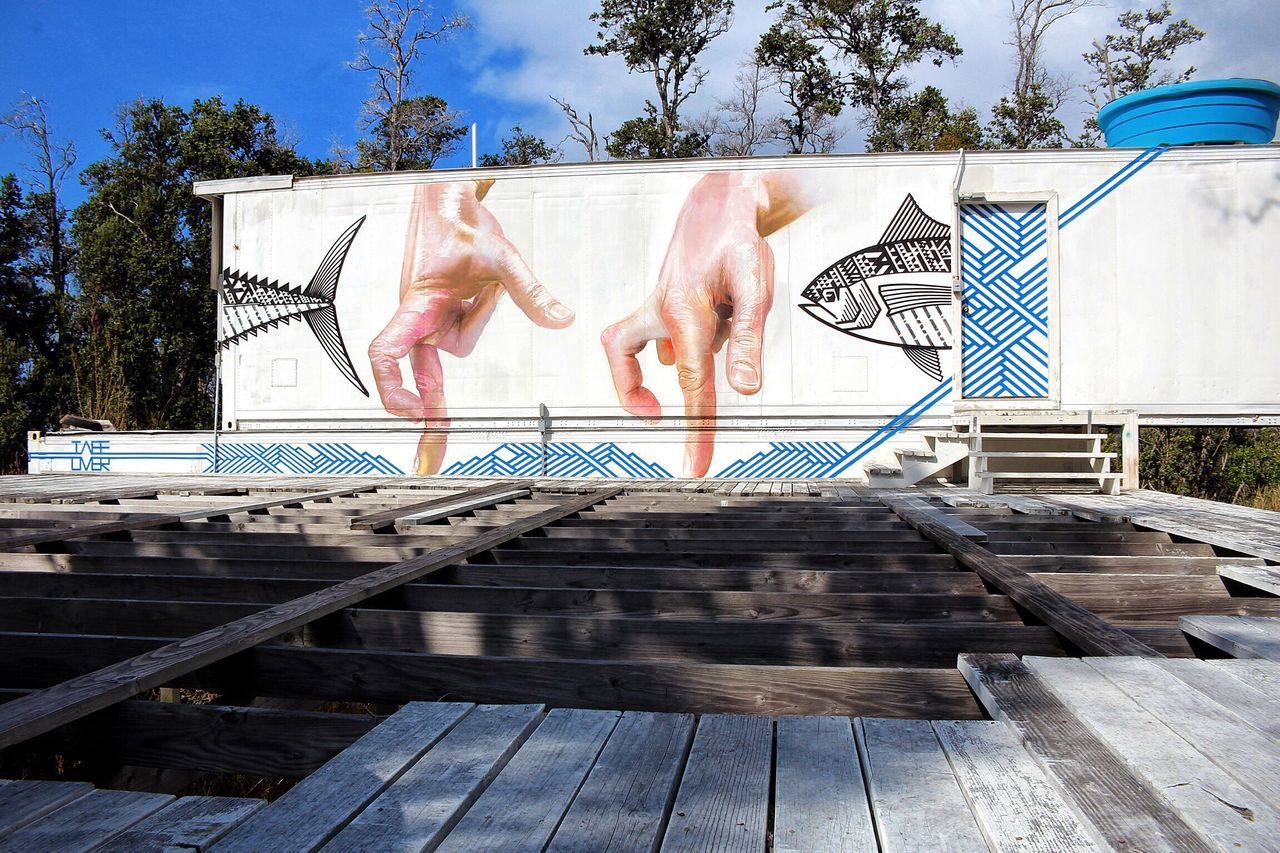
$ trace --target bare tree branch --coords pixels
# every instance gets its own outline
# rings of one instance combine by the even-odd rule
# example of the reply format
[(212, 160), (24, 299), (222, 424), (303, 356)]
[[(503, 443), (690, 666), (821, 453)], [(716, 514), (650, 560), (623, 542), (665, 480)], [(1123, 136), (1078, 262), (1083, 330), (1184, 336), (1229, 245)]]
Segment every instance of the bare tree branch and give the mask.
[(585, 120), (581, 118), (579, 113), (564, 99), (550, 96), (564, 114), (570, 124), (571, 130), (564, 140), (572, 139), (582, 145), (586, 152), (589, 161), (594, 162), (601, 159), (601, 145), (600, 140), (594, 128), (592, 114), (588, 113)]

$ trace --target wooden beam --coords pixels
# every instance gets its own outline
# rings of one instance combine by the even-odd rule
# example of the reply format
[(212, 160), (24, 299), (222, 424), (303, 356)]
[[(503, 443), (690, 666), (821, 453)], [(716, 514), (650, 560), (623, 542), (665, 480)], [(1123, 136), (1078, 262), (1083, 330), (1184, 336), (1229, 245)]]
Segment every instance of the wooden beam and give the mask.
[(1112, 848), (1123, 850), (1211, 850), (1170, 806), (1160, 799), (1144, 781), (1134, 776), (1110, 748), (1065, 707), (1035, 674), (1013, 655), (962, 655), (957, 666), (992, 718), (1005, 722), (1015, 733), (1043, 771), (1055, 781), (1080, 814), (1087, 818)]
[(1162, 657), (1160, 653), (1029, 575), (1016, 566), (960, 535), (928, 513), (890, 497), (884, 497), (882, 502), (915, 528), (955, 557), (962, 564), (996, 587), (1084, 652), (1093, 655), (1133, 655), (1145, 657)]
[(369, 573), (129, 659), (0, 706), (0, 748), (6, 747), (155, 687), (327, 615), (489, 549), (621, 493), (621, 487), (611, 487), (571, 500), (535, 515), (472, 537), (466, 542), (439, 549)]
[(382, 482), (375, 482), (357, 487), (307, 494), (239, 505), (206, 507), (181, 513), (143, 514), (114, 521), (108, 521), (81, 527), (39, 531), (0, 540), (0, 550), (44, 544), (91, 536), (98, 536), (164, 526), (184, 522), (241, 513), (257, 512), (272, 507), (323, 500), (369, 491), (378, 487)]
[(374, 513), (353, 517), (349, 523), (352, 530), (373, 530), (393, 526), (395, 522), (408, 516), (422, 516), (416, 519), (418, 523), (425, 523), (429, 514), (433, 520), (464, 512), (487, 507), (529, 494), (527, 481), (499, 483), (436, 497), (430, 500), (411, 503)]

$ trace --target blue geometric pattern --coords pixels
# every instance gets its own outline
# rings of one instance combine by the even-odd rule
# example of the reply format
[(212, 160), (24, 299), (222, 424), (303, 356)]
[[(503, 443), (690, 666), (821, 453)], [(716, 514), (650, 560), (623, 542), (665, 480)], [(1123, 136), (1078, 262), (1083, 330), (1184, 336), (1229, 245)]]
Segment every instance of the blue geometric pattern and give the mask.
[(963, 326), (963, 395), (968, 398), (1040, 398), (1049, 396), (1049, 300), (1045, 205), (1041, 203), (1004, 206), (988, 203), (961, 206), (964, 319)]
[[(219, 445), (217, 473), (230, 474), (269, 474), (280, 473), (350, 475), (369, 474), (403, 474), (403, 470), (383, 456), (358, 450), (349, 443), (315, 443), (301, 446), (283, 443), (228, 443)], [(205, 473), (214, 472), (214, 445), (202, 444), (207, 462)]]
[(838, 477), (892, 437), (918, 420), (931, 409), (949, 396), (952, 386), (952, 378), (946, 378), (921, 398), (894, 417), (853, 448), (849, 449), (836, 442), (770, 442), (770, 449), (729, 464), (714, 476), (718, 477), (765, 478)]
[[(590, 448), (571, 442), (552, 442), (545, 446), (548, 476), (567, 477), (623, 477), (670, 478), (671, 474), (661, 465), (647, 461), (635, 454), (625, 451), (615, 443), (602, 443)], [(445, 475), (472, 476), (538, 476), (542, 475), (543, 447), (540, 443), (504, 443), (490, 452), (451, 464), (441, 473)]]

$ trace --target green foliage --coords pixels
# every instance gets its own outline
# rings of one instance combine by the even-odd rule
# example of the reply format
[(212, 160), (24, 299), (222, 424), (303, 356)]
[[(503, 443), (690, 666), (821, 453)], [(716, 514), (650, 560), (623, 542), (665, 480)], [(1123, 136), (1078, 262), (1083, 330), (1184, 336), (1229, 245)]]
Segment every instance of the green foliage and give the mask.
[(209, 286), (210, 211), (208, 203), (192, 195), (192, 181), (287, 173), (308, 174), (317, 168), (278, 140), (273, 118), (258, 107), (239, 102), (228, 109), (219, 98), (194, 102), (190, 111), (155, 100), (137, 101), (122, 109), (115, 130), (103, 132), (113, 154), (87, 167), (81, 177), (90, 195), (75, 211), (72, 231), (78, 248), (78, 320), (86, 341), (76, 354), (79, 411), (113, 419), (117, 426), (138, 429), (184, 429), (208, 427), (213, 391), (214, 295)]
[(883, 110), (867, 140), (867, 151), (903, 151), (972, 149), (984, 146), (982, 130), (975, 109), (967, 107), (952, 111), (946, 98), (938, 88), (930, 86), (917, 93), (896, 99)]
[(707, 140), (699, 134), (681, 133), (680, 108), (697, 90), (707, 74), (694, 63), (712, 40), (727, 31), (732, 22), (733, 0), (601, 0), (600, 9), (589, 17), (599, 28), (596, 37), (599, 43), (588, 46), (584, 52), (589, 55), (620, 55), (631, 71), (652, 74), (658, 98), (658, 106), (646, 102), (646, 116), (629, 120), (612, 135), (613, 142), (606, 146), (612, 156), (624, 156), (613, 152), (643, 152), (637, 155), (650, 158), (700, 156), (707, 150)]
[(1140, 446), (1140, 470), (1145, 488), (1233, 503), (1250, 503), (1263, 496), (1280, 482), (1280, 429), (1272, 428), (1147, 428), (1142, 430)]
[[(1178, 72), (1163, 67), (1172, 61), (1178, 50), (1201, 40), (1206, 34), (1186, 19), (1171, 20), (1173, 13), (1169, 0), (1164, 0), (1159, 7), (1124, 12), (1116, 19), (1121, 31), (1094, 41), (1094, 50), (1085, 53), (1082, 57), (1095, 76), (1085, 87), (1095, 107), (1099, 109), (1107, 103), (1125, 95), (1157, 86), (1189, 80), (1196, 70), (1194, 65)], [(1100, 136), (1095, 114), (1085, 120), (1085, 142), (1094, 145)]]
[(39, 220), (15, 177), (11, 174), (0, 177), (0, 473), (20, 472), (25, 443), (25, 430), (47, 424), (49, 412), (45, 370), (53, 343), (50, 298), (37, 284), (35, 235)]
[(962, 51), (955, 37), (920, 13), (918, 0), (778, 0), (767, 8), (782, 10), (782, 24), (802, 34), (804, 38), (829, 49), (846, 70), (838, 79), (845, 103), (865, 110), (873, 128), (883, 111), (905, 96), (909, 86), (904, 70), (926, 59), (937, 65), (960, 56)]
[(1060, 148), (1069, 144), (1065, 126), (1057, 117), (1058, 100), (1039, 83), (1030, 83), (1023, 95), (1003, 96), (992, 110), (992, 117), (987, 129), (989, 146), (993, 148), (1012, 149)]
[(460, 122), (460, 113), (449, 108), (444, 100), (432, 95), (406, 98), (368, 126), (369, 138), (357, 141), (355, 168), (360, 171), (424, 170), (433, 168), (439, 160), (454, 153), (470, 129)]
[(823, 129), (842, 111), (841, 91), (836, 78), (817, 45), (793, 27), (777, 22), (761, 36), (755, 52), (755, 61), (767, 72), (790, 109), (774, 121), (784, 131), (778, 135), (788, 144), (790, 153), (829, 150), (828, 136), (823, 137)]
[(480, 159), (480, 165), (485, 167), (543, 164), (559, 162), (562, 153), (540, 138), (525, 132), (517, 125), (512, 128), (511, 134), (502, 141), (502, 154), (484, 154)]
[(645, 103), (645, 115), (627, 120), (612, 134), (606, 138), (606, 152), (615, 159), (643, 159), (688, 158), (707, 156), (709, 136), (696, 131), (685, 131), (677, 124), (674, 129), (674, 138), (668, 138), (665, 128), (658, 116), (656, 107), (650, 102)]

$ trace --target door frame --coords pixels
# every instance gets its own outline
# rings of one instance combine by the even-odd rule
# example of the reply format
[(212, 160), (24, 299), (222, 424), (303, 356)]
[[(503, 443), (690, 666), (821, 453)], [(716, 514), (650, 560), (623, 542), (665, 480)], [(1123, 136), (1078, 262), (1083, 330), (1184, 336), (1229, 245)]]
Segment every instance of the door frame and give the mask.
[[(1059, 286), (1059, 200), (1056, 190), (1017, 192), (964, 192), (959, 194), (955, 204), (952, 234), (953, 288), (956, 297), (953, 301), (954, 322), (957, 334), (954, 376), (956, 383), (953, 393), (954, 411), (1019, 410), (1059, 410), (1061, 405), (1061, 375)], [(970, 398), (964, 396), (964, 356), (963, 257), (961, 249), (963, 232), (962, 209), (965, 204), (1045, 204), (1048, 302), (1048, 396), (1033, 398)]]

